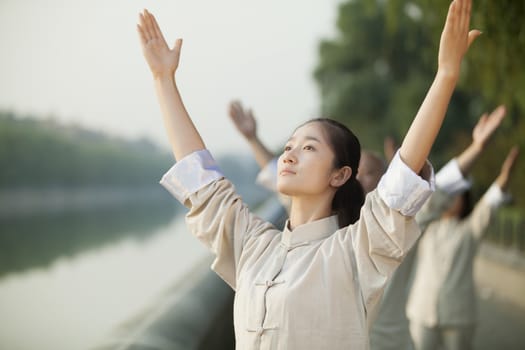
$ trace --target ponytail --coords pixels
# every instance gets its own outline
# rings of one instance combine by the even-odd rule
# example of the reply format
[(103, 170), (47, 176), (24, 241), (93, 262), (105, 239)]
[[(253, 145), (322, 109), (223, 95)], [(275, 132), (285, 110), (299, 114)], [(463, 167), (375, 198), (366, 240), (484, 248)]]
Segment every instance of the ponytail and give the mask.
[(337, 190), (337, 191), (332, 202), (332, 209), (338, 217), (339, 228), (345, 227), (354, 223), (359, 219), (361, 207), (364, 203), (365, 197), (364, 191), (360, 183), (356, 178), (354, 174), (352, 174), (351, 178)]

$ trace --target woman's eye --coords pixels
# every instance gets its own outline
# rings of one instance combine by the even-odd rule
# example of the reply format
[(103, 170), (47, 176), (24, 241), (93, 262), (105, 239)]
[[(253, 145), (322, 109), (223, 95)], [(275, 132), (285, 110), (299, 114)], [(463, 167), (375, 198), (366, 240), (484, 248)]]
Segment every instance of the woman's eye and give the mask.
[(291, 150), (291, 146), (285, 146), (284, 149), (284, 151), (290, 151)]
[(308, 145), (304, 146), (304, 149), (307, 150), (314, 150), (314, 148), (312, 146)]

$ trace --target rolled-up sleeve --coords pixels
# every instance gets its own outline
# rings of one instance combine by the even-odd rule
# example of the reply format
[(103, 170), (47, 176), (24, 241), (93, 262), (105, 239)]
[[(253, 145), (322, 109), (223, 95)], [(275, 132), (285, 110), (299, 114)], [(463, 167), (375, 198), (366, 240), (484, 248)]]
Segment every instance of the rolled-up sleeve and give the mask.
[(256, 179), (256, 183), (269, 190), (273, 192), (277, 192), (277, 158), (272, 158), (266, 165), (258, 174)]
[(214, 159), (208, 150), (200, 150), (192, 153), (183, 158), (164, 174), (160, 182), (160, 184), (174, 196), (178, 200), (183, 204), (187, 206), (186, 201), (191, 194), (196, 192), (210, 183), (223, 177), (223, 175)]
[(465, 224), (476, 239), (481, 239), (486, 232), (490, 223), (494, 218), (497, 210), (508, 198), (497, 184), (492, 184), (491, 186), (477, 203), (472, 212), (467, 219), (463, 221), (463, 226)]
[[(240, 269), (241, 253), (245, 252), (248, 257), (255, 259), (262, 253), (270, 240), (278, 233), (271, 224), (254, 215), (236, 192), (232, 183), (225, 179), (213, 158), (207, 150), (195, 152), (182, 159), (165, 174), (160, 182), (166, 189), (189, 209), (186, 215), (186, 223), (189, 231), (201, 241), (216, 256), (211, 268), (235, 290), (237, 275)], [(274, 234), (264, 235), (270, 231)]]
[(455, 157), (439, 170), (435, 177), (436, 187), (449, 194), (454, 195), (463, 192), (467, 190), (471, 187), (471, 181), (465, 178), (462, 173), (460, 169), (459, 165)]
[(492, 184), (483, 197), (483, 200), (487, 202), (488, 205), (492, 208), (497, 208), (499, 207), (510, 199), (510, 196), (504, 193), (501, 189), (497, 184)]
[(416, 216), (416, 220), (421, 228), (422, 232), (425, 231), (429, 223), (439, 218), (452, 202), (454, 196), (463, 192), (469, 189), (472, 183), (464, 177), (461, 171), (458, 163), (456, 159), (452, 159), (436, 173), (435, 180), (436, 191), (429, 198), (418, 212)]
[(395, 155), (386, 172), (382, 177), (378, 185), (378, 193), (381, 198), (390, 208), (398, 211), (405, 216), (414, 216), (423, 205), (435, 189), (435, 181), (433, 168), (427, 160), (425, 167), (429, 167), (429, 175), (428, 179), (424, 179), (417, 174), (404, 163), (401, 159), (398, 151)]

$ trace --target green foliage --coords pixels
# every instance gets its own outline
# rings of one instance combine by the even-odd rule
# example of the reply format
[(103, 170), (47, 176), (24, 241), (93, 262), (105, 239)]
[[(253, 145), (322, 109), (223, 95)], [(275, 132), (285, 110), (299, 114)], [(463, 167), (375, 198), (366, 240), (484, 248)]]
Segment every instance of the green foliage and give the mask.
[(144, 140), (132, 142), (111, 138), (103, 134), (73, 127), (64, 127), (52, 121), (41, 121), (29, 118), (19, 118), (8, 112), (0, 112), (0, 173), (0, 188), (53, 186), (65, 187), (104, 185), (132, 186), (158, 183), (161, 172), (169, 167), (173, 160), (169, 155), (158, 150), (149, 142)]
[[(522, 113), (525, 109), (525, 72), (522, 67), (525, 59), (525, 2), (513, 0), (501, 0), (497, 1), (485, 0), (475, 0), (473, 4), (473, 12), (471, 26), (482, 31), (482, 36), (478, 38), (466, 57), (465, 72), (465, 78), (460, 86), (462, 89), (474, 91), (482, 96), (483, 100), (491, 104), (505, 103), (510, 109), (518, 108)], [(436, 10), (436, 6), (446, 11), (449, 0), (427, 0), (420, 3), (425, 14)], [(438, 34), (442, 28), (432, 28), (434, 35)]]
[(392, 18), (398, 18), (396, 22), (389, 21), (384, 4), (362, 0), (343, 3), (340, 8), (338, 22), (339, 35), (336, 39), (323, 41), (320, 46), (320, 63), (314, 74), (320, 88), (322, 97), (322, 114), (347, 123), (359, 136), (367, 148), (379, 148), (385, 135), (390, 134), (399, 135), (404, 133), (424, 96), (433, 75), (434, 55), (421, 51), (421, 47), (429, 47), (429, 36), (417, 18), (411, 17), (401, 7)]
[[(321, 42), (319, 48), (319, 63), (314, 75), (320, 90), (322, 102), (322, 114), (344, 122), (356, 132), (365, 148), (382, 150), (383, 138), (389, 134), (400, 141), (406, 132), (422, 101), (436, 73), (439, 42), (450, 0), (350, 0), (340, 5), (337, 22), (338, 36)], [(508, 150), (515, 144), (525, 147), (525, 122), (522, 116), (525, 110), (525, 73), (522, 67), (525, 60), (525, 7), (524, 1), (504, 0), (500, 1), (476, 0), (473, 4), (472, 27), (484, 31), (469, 50), (462, 68), (462, 76), (449, 106), (446, 118), (431, 155), (436, 168), (465, 148), (471, 140), (471, 131), (482, 112), (489, 112), (498, 105), (504, 103), (508, 111), (506, 120), (473, 171), (477, 190), (486, 189), (494, 179)], [(525, 207), (525, 189), (518, 188), (516, 178), (525, 173), (524, 161), (517, 163), (515, 178), (510, 189), (520, 207)]]

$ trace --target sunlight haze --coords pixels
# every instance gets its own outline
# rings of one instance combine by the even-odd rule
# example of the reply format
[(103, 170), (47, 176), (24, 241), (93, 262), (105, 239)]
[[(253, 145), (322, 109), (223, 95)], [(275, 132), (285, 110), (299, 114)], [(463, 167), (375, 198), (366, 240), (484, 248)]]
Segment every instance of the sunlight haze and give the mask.
[(139, 12), (146, 7), (156, 16), (169, 44), (173, 44), (178, 36), (184, 39), (177, 81), (187, 108), (209, 148), (215, 153), (248, 151), (246, 143), (239, 136), (226, 115), (229, 100), (238, 99), (253, 108), (259, 123), (259, 136), (273, 149), (279, 148), (296, 126), (304, 120), (318, 116), (319, 96), (311, 74), (318, 61), (317, 47), (320, 39), (333, 37), (338, 1), (248, 1), (234, 0), (212, 1), (145, 1), (123, 0), (108, 1), (20, 0), (3, 0), (0, 4), (0, 40), (3, 51), (0, 68), (0, 109), (45, 118), (52, 117), (66, 124), (74, 124), (126, 138), (145, 137), (166, 148), (167, 142), (150, 74), (142, 55), (136, 30)]

